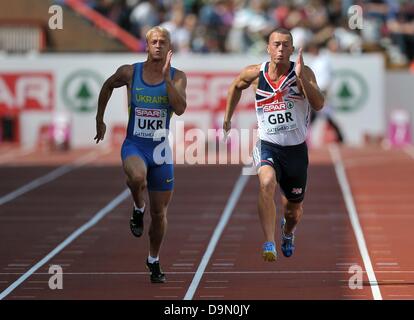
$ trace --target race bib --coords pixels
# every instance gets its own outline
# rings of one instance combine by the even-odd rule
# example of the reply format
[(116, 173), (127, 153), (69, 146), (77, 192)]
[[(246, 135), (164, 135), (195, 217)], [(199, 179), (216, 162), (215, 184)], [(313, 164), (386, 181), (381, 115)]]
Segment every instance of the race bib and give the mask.
[(293, 130), (298, 128), (296, 117), (296, 113), (293, 101), (286, 101), (282, 102), (276, 102), (269, 104), (263, 106), (262, 125), (267, 134), (275, 134), (279, 132), (285, 132)]
[(167, 110), (153, 109), (148, 109), (136, 108), (135, 111), (134, 136), (142, 138), (154, 138), (154, 133), (158, 130), (166, 129), (167, 117)]

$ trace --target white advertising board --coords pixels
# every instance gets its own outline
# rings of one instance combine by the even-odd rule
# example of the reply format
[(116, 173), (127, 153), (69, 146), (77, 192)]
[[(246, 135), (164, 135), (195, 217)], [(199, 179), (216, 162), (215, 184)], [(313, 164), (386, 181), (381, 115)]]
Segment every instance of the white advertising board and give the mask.
[[(4, 109), (18, 109), (21, 116), (20, 135), (22, 144), (26, 147), (33, 147), (37, 143), (39, 128), (56, 114), (64, 114), (69, 118), (71, 147), (86, 147), (94, 144), (96, 107), (99, 91), (104, 81), (121, 65), (145, 60), (145, 55), (125, 54), (67, 54), (53, 55), (49, 54), (29, 57), (15, 56), (0, 58), (0, 112)], [(382, 134), (385, 130), (384, 108), (385, 104), (384, 92), (385, 72), (382, 56), (374, 54), (356, 56), (339, 55), (332, 58), (335, 76), (332, 85), (331, 101), (334, 107), (333, 116), (343, 131), (347, 144), (358, 145), (363, 142), (364, 134)], [(186, 72), (188, 77), (187, 98), (188, 109), (184, 115), (172, 119), (185, 121), (186, 127), (198, 127), (204, 130), (211, 128), (220, 128), (225, 104), (228, 87), (237, 74), (247, 65), (260, 63), (266, 60), (266, 57), (258, 57), (223, 55), (178, 55), (173, 57), (173, 65)], [(128, 114), (126, 88), (114, 90), (106, 111), (105, 119), (108, 129), (105, 143), (111, 142), (112, 127), (126, 126)], [(251, 88), (244, 92), (233, 121), (233, 126), (240, 128), (254, 128), (256, 119), (254, 108), (254, 94)], [(310, 57), (304, 56), (305, 63), (310, 62)]]

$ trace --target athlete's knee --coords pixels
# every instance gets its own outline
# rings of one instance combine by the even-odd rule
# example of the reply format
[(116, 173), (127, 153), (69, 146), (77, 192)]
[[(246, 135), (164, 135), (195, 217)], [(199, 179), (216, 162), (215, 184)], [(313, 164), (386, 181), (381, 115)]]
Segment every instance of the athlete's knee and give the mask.
[(157, 222), (161, 222), (166, 220), (166, 217), (167, 209), (163, 207), (154, 207), (156, 208), (151, 208), (150, 213), (152, 221)]
[(136, 172), (129, 174), (127, 178), (127, 185), (131, 188), (137, 189), (140, 188), (145, 188), (147, 184), (146, 177), (144, 173), (139, 172)]
[(302, 203), (297, 203), (288, 201), (286, 205), (285, 212), (285, 217), (289, 219), (295, 220), (299, 220), (301, 217), (303, 213), (303, 207)]
[(260, 182), (260, 189), (262, 193), (262, 194), (271, 195), (275, 192), (276, 185), (276, 181), (274, 177), (270, 175), (268, 176), (261, 177)]

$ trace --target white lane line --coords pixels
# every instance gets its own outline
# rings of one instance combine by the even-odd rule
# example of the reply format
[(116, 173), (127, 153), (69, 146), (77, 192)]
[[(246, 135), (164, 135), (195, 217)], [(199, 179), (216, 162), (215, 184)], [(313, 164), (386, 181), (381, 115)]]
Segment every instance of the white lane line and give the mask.
[(40, 177), (5, 195), (0, 197), (0, 205), (4, 205), (5, 203), (9, 202), (26, 193), (43, 185), (56, 179), (73, 170), (85, 165), (98, 157), (104, 155), (112, 150), (108, 148), (101, 152), (96, 150), (92, 151), (69, 164), (61, 166), (54, 170)]
[(203, 274), (215, 249), (215, 248), (226, 225), (229, 220), (232, 213), (244, 188), (247, 183), (250, 176), (241, 174), (236, 182), (231, 194), (218, 223), (211, 238), (205, 253), (202, 258), (195, 275), (184, 297), (184, 300), (192, 300), (192, 299), (199, 284)]
[(129, 196), (129, 189), (126, 189), (116, 197), (103, 208), (96, 213), (89, 221), (80, 227), (76, 230), (68, 237), (54, 249), (41, 260), (21, 276), (11, 285), (6, 289), (0, 293), (0, 300), (4, 299), (8, 295), (16, 288), (39, 269), (55, 256), (59, 253), (72, 242), (83, 233), (92, 227), (96, 224), (106, 215), (110, 212), (122, 202)]
[(382, 296), (380, 290), (368, 251), (363, 233), (359, 220), (352, 194), (346, 175), (339, 149), (336, 145), (329, 145), (329, 151), (332, 159), (339, 184), (341, 188), (342, 192), (349, 216), (356, 238), (358, 245), (369, 280), (372, 293), (375, 300), (382, 300)]

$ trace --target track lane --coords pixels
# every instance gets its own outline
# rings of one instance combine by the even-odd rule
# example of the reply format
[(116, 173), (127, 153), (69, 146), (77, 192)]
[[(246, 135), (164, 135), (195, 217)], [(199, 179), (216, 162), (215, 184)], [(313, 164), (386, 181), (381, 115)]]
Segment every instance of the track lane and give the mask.
[[(71, 232), (84, 223), (96, 212), (125, 187), (123, 174), (118, 167), (107, 167), (103, 168), (83, 167), (71, 172), (12, 201), (1, 206), (2, 213), (0, 217), (1, 238), (0, 247), (0, 290), (4, 290), (8, 285), (17, 279), (19, 275), (28, 269), (55, 246), (65, 239)], [(106, 184), (106, 188), (101, 187)]]
[[(13, 292), (7, 299), (182, 299), (194, 273), (228, 198), (241, 168), (233, 166), (188, 167), (177, 166), (175, 175), (176, 186), (172, 204), (169, 209), (169, 228), (161, 256), (162, 265), (169, 281), (163, 285), (154, 285), (149, 282), (149, 275), (145, 267), (145, 259), (148, 253), (148, 229), (149, 217), (147, 212), (145, 219), (146, 229), (145, 235), (138, 239), (132, 236), (129, 229), (129, 219), (131, 208), (131, 201), (125, 201), (94, 227), (83, 234)], [(64, 276), (64, 290), (48, 290), (48, 280), (50, 276), (47, 272), (50, 264), (63, 264)], [(213, 178), (213, 172), (222, 178), (219, 187)], [(95, 197), (90, 195), (89, 200), (94, 201)]]
[[(297, 250), (292, 258), (284, 258), (280, 249), (280, 230), (277, 226), (276, 239), (279, 257), (275, 263), (264, 262), (261, 257), (261, 248), (263, 237), (257, 213), (258, 180), (255, 176), (250, 180), (226, 229), (195, 295), (194, 299), (261, 299), (265, 300), (286, 299), (372, 299), (370, 287), (365, 285), (362, 290), (351, 290), (348, 286), (349, 277), (348, 270), (351, 265), (363, 265), (341, 193), (329, 155), (326, 150), (315, 154), (312, 150), (307, 194), (304, 207), (304, 217), (297, 230)], [(276, 216), (278, 227), (281, 216), (279, 210)], [(368, 280), (364, 274), (364, 281)], [(278, 211), (281, 205), (277, 205)]]
[[(256, 211), (257, 195), (257, 177), (252, 177), (222, 236), (196, 293), (196, 299), (372, 299), (366, 274), (363, 290), (350, 290), (347, 285), (349, 264), (354, 263), (363, 266), (337, 183), (326, 153), (312, 151), (310, 155), (313, 166), (310, 170), (309, 190), (305, 204), (305, 215), (298, 230), (298, 250), (292, 258), (282, 258), (274, 264), (261, 263), (260, 250), (262, 235)], [(194, 189), (192, 182), (199, 176), (199, 167), (185, 167), (177, 170), (177, 187), (170, 210), (170, 227), (162, 256), (164, 270), (168, 273), (168, 287), (150, 285), (144, 263), (147, 250), (147, 235), (141, 240), (130, 236), (128, 226), (130, 203), (126, 200), (98, 225), (83, 235), (49, 263), (62, 265), (64, 269), (64, 290), (49, 290), (47, 283), (49, 278), (47, 266), (31, 277), (8, 298), (19, 299), (182, 299), (215, 227), (237, 177), (237, 170), (214, 171), (224, 180), (225, 192), (218, 185), (211, 170), (201, 175), (202, 192)], [(413, 203), (406, 201), (411, 198), (412, 183), (406, 178), (411, 176), (413, 161), (407, 153), (374, 149), (357, 150), (343, 147), (342, 154), (369, 251), (384, 299), (411, 299), (414, 271), (407, 245), (411, 242), (411, 215)], [(34, 238), (46, 239), (55, 245), (71, 232), (68, 228), (57, 227), (63, 234), (49, 233), (47, 226), (43, 229), (42, 224), (60, 224), (65, 219), (59, 214), (55, 216), (40, 214), (36, 211), (36, 219), (30, 211), (8, 229), (0, 218), (0, 227), (3, 235), (26, 239), (26, 248), (17, 246), (15, 254), (25, 252), (13, 260), (5, 260), (0, 244), (0, 253), (2, 265), (11, 264), (12, 270), (0, 271), (0, 288), (5, 286), (4, 279), (16, 279), (27, 267), (21, 267), (35, 260), (26, 256), (29, 252), (38, 256), (51, 249), (50, 244), (30, 240), (20, 229), (21, 224), (36, 224), (29, 234)], [(114, 179), (113, 173), (108, 175), (106, 169), (112, 158), (97, 163), (102, 167), (92, 169), (101, 174), (95, 189), (99, 191), (98, 197), (89, 196), (90, 202), (83, 202), (83, 218), (92, 207), (99, 209), (98, 203), (103, 206), (116, 192), (108, 192), (109, 185), (118, 184), (124, 187), (122, 172), (119, 167), (112, 167), (118, 177)], [(52, 199), (53, 189), (42, 189), (19, 199), (37, 205), (46, 196)], [(49, 206), (42, 204), (43, 210), (50, 212), (63, 207), (63, 216), (71, 211), (72, 202), (64, 200), (65, 206), (57, 205), (65, 196), (59, 196)], [(23, 203), (15, 207), (16, 201), (9, 204), (12, 212), (25, 212)], [(378, 183), (379, 177), (384, 177), (385, 184)], [(82, 223), (78, 215), (76, 227)], [(390, 215), (390, 209), (398, 210)], [(78, 186), (82, 179), (76, 178)], [(78, 193), (69, 193), (75, 198)], [(76, 180), (69, 183), (76, 186)]]
[(414, 188), (414, 161), (410, 154), (398, 149), (382, 150), (368, 148), (366, 149), (342, 148), (341, 152), (352, 191), (355, 195), (356, 206), (358, 210), (362, 228), (366, 236), (366, 240), (384, 299), (414, 299), (414, 263), (411, 245), (414, 241), (414, 235), (412, 231), (414, 224), (414, 201), (411, 193)]

